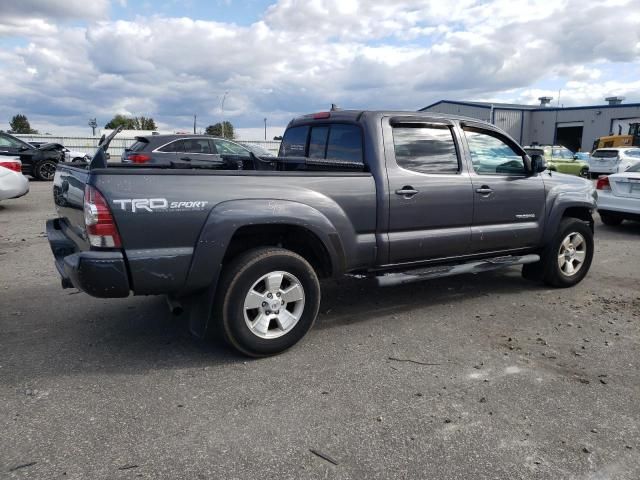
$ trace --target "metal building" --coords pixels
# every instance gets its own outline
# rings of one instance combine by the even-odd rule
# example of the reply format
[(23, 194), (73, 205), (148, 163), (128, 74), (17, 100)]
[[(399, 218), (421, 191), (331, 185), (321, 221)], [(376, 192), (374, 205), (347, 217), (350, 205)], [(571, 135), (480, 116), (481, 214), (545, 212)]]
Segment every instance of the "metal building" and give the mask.
[(591, 151), (595, 139), (601, 136), (620, 133), (627, 134), (629, 123), (640, 122), (640, 103), (622, 104), (623, 97), (612, 97), (605, 99), (609, 104), (603, 105), (558, 108), (549, 106), (552, 97), (540, 97), (541, 105), (529, 105), (498, 103), (442, 100), (419, 110), (460, 115), (487, 121), (505, 130), (522, 145), (537, 143), (542, 145), (549, 144), (561, 144), (574, 151)]

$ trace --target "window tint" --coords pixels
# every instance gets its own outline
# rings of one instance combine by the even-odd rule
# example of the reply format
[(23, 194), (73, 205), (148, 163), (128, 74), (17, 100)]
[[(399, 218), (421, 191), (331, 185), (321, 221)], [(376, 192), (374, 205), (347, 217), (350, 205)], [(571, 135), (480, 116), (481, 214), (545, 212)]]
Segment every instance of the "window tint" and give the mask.
[(218, 154), (231, 155), (249, 156), (248, 150), (241, 146), (229, 141), (221, 139), (213, 139), (216, 149)]
[(325, 158), (326, 145), (329, 129), (329, 127), (325, 126), (319, 127), (313, 127), (311, 131), (308, 156), (310, 158)]
[(640, 150), (630, 150), (626, 152), (627, 154), (628, 155), (634, 157), (640, 157)]
[(343, 125), (336, 124), (331, 125), (327, 147), (326, 158), (331, 159), (356, 162), (363, 163), (362, 136), (360, 128), (354, 125)]
[(526, 170), (523, 157), (515, 151), (504, 141), (496, 136), (483, 132), (472, 129), (465, 128), (465, 133), (470, 151), (473, 167), (476, 173), (488, 175), (522, 175), (526, 174)]
[(163, 152), (178, 152), (176, 151), (184, 152), (184, 149), (183, 140), (179, 140), (170, 143), (158, 149), (158, 151)]
[(291, 156), (305, 156), (307, 136), (309, 130), (309, 126), (301, 126), (287, 129), (283, 138), (278, 156), (286, 157)]
[(448, 127), (432, 126), (428, 127), (393, 127), (393, 136), (396, 160), (398, 165), (406, 169), (422, 173), (440, 174), (455, 173), (459, 172), (459, 164), (452, 132)]
[(179, 150), (185, 153), (192, 153), (209, 154), (213, 153), (208, 139), (184, 139), (183, 142), (183, 150)]

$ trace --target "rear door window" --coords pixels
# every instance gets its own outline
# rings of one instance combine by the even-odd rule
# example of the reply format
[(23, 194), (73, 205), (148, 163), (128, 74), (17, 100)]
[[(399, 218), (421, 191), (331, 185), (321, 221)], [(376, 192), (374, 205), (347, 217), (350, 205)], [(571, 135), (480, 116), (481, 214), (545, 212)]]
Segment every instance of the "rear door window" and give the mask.
[(183, 152), (184, 150), (183, 140), (178, 140), (170, 143), (158, 149), (158, 151), (171, 153), (172, 152), (179, 152), (177, 151)]
[(393, 128), (393, 136), (396, 161), (400, 167), (420, 173), (429, 174), (456, 174), (459, 170), (459, 162), (453, 136), (449, 126), (433, 126), (425, 127), (416, 127), (402, 126)]
[(187, 153), (212, 154), (211, 147), (208, 139), (184, 139), (183, 142), (183, 149), (176, 151)]

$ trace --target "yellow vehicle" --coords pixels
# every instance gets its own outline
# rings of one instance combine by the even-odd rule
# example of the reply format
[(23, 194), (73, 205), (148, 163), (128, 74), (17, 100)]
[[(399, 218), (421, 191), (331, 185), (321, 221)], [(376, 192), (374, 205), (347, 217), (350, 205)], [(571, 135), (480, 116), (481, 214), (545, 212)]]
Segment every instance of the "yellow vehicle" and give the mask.
[(640, 123), (629, 123), (629, 130), (627, 135), (612, 135), (599, 137), (594, 143), (592, 151), (594, 151), (599, 148), (625, 147), (640, 146)]

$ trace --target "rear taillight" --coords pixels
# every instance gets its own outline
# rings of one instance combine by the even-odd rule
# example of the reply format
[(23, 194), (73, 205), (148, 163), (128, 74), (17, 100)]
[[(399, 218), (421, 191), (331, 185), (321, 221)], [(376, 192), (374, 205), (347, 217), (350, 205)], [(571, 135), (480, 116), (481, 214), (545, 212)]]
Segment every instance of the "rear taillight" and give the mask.
[(84, 199), (84, 212), (85, 226), (89, 242), (93, 247), (112, 248), (121, 248), (121, 242), (115, 222), (106, 201), (99, 191), (92, 186), (86, 185)]
[(318, 112), (313, 114), (313, 119), (326, 119), (330, 118), (331, 115), (330, 112)]
[(21, 162), (19, 161), (0, 161), (0, 167), (3, 167), (16, 172), (21, 172)]
[(610, 185), (609, 178), (608, 176), (602, 176), (597, 179), (596, 188), (598, 190), (609, 190), (611, 189)]
[(127, 157), (128, 160), (134, 163), (139, 163), (137, 164), (145, 163), (151, 160), (151, 156), (146, 154), (139, 154), (135, 153), (133, 154), (129, 154)]

